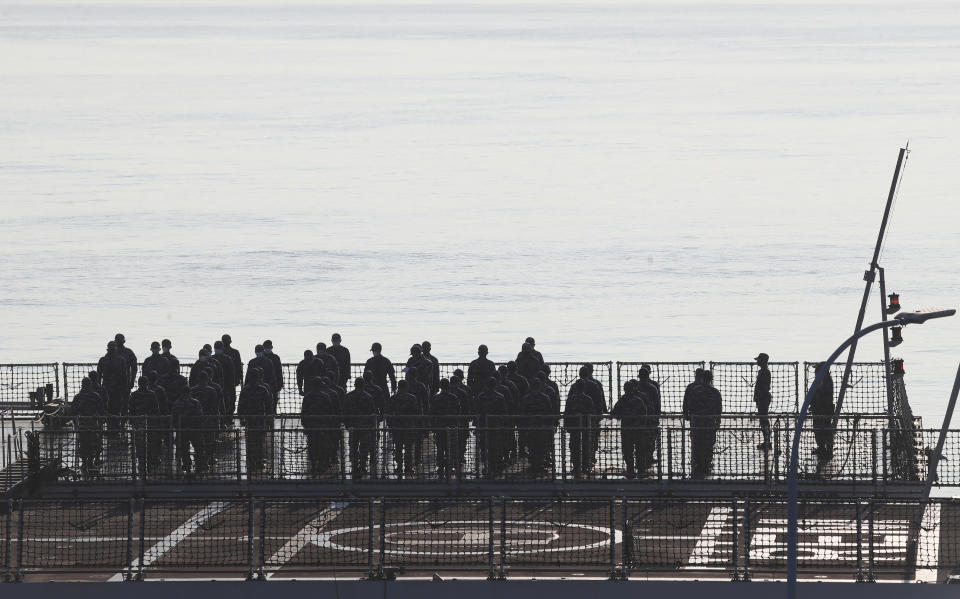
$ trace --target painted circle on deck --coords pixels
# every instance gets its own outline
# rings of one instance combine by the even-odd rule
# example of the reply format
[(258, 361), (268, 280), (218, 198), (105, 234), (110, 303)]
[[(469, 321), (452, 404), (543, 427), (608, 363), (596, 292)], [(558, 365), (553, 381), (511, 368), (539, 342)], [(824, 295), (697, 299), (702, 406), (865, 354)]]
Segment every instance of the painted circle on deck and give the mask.
[[(490, 537), (489, 522), (485, 520), (454, 520), (441, 523), (418, 521), (387, 523), (383, 533), (385, 554), (431, 557), (435, 556), (486, 555), (489, 550)], [(526, 555), (595, 550), (609, 547), (610, 529), (605, 527), (574, 523), (563, 525), (541, 521), (511, 521), (507, 520), (506, 549), (511, 555)], [(311, 537), (311, 543), (329, 550), (367, 552), (366, 545), (368, 526), (355, 526), (320, 532)], [(500, 551), (500, 522), (494, 522), (494, 551)], [(620, 543), (622, 539), (621, 530), (615, 530), (614, 542)], [(375, 539), (382, 533), (377, 524), (374, 531)]]

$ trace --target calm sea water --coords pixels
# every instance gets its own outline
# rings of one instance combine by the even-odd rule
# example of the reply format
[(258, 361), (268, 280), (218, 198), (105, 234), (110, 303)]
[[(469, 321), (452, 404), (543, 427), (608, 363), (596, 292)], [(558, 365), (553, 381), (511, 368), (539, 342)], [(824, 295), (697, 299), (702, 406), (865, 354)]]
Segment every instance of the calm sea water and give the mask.
[[(338, 330), (358, 358), (376, 339), (391, 358), (401, 359), (412, 342), (430, 338), (440, 359), (465, 360), (484, 342), (498, 360), (514, 355), (528, 334), (548, 359), (748, 360), (761, 350), (780, 360), (822, 360), (851, 331), (898, 149), (909, 139), (912, 150), (882, 262), (905, 307), (960, 304), (956, 147), (960, 128), (960, 12), (953, 3), (764, 4), (507, 2), (503, 3), (161, 3), (125, 2), (0, 2), (0, 362), (93, 360), (118, 330), (141, 356), (151, 340), (170, 337), (183, 358), (229, 331), (245, 355), (268, 336), (286, 361)], [(930, 423), (942, 412), (960, 356), (960, 320), (907, 328), (896, 354), (905, 358), (912, 402)], [(879, 337), (864, 342), (860, 357), (880, 359)], [(867, 317), (880, 315), (877, 298)]]

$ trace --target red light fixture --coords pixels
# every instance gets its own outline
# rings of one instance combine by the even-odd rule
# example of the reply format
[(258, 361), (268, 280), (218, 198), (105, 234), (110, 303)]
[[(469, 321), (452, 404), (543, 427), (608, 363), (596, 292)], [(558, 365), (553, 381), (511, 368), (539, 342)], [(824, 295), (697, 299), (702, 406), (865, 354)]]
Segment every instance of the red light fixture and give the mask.
[(887, 314), (892, 314), (898, 312), (901, 308), (899, 300), (899, 295), (895, 293), (888, 294), (889, 303), (886, 309)]
[(895, 326), (891, 327), (891, 333), (892, 333), (889, 345), (893, 347), (900, 345), (903, 341), (902, 332), (902, 326)]

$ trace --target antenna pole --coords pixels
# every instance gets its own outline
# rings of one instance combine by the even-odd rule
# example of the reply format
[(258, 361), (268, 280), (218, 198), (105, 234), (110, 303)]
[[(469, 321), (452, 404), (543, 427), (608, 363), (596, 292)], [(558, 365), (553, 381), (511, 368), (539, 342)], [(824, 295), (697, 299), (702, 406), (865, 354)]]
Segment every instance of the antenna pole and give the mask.
[[(906, 147), (900, 149), (883, 216), (869, 270), (864, 273), (865, 288), (854, 331), (854, 338), (861, 331), (870, 294), (879, 266), (878, 261), (889, 219), (891, 209), (898, 185), (904, 161), (908, 151)], [(849, 349), (837, 400), (835, 416), (833, 422), (833, 427), (837, 424), (848, 385), (858, 343), (855, 340)], [(889, 369), (889, 362), (883, 366)]]

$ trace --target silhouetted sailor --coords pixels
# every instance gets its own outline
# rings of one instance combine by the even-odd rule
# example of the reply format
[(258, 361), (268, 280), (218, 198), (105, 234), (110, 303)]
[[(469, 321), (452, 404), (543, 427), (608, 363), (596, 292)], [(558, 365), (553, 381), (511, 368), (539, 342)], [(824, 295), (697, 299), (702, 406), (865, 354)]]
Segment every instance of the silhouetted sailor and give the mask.
[(341, 344), (342, 340), (340, 334), (334, 333), (331, 338), (331, 345), (327, 351), (334, 357), (338, 365), (339, 373), (339, 379), (338, 384), (342, 387), (346, 386), (350, 378), (351, 356), (349, 349)]
[(764, 353), (760, 353), (755, 359), (759, 369), (757, 373), (754, 389), (753, 398), (757, 408), (761, 430), (763, 437), (763, 442), (758, 445), (758, 448), (765, 451), (771, 449), (770, 439), (771, 429), (768, 415), (772, 398), (771, 393), (771, 372), (768, 366), (769, 358), (768, 354)]
[(154, 371), (161, 377), (165, 375), (169, 371), (170, 365), (169, 361), (161, 355), (161, 347), (159, 342), (153, 341), (150, 346), (151, 354), (144, 360), (143, 367), (143, 372)]
[(329, 392), (324, 389), (322, 377), (316, 376), (307, 380), (300, 414), (307, 441), (307, 451), (311, 474), (317, 476), (329, 469), (336, 460), (340, 434), (339, 424), (340, 420), (336, 402)]
[(214, 342), (214, 353), (211, 359), (216, 362), (220, 369), (221, 373), (221, 385), (224, 396), (225, 412), (225, 416), (231, 418), (235, 412), (237, 399), (235, 365), (234, 360), (226, 352), (225, 344), (221, 341)]
[(157, 372), (150, 370), (146, 370), (144, 375), (148, 378), (150, 390), (156, 395), (158, 403), (158, 417), (156, 420), (156, 428), (161, 429), (157, 434), (164, 451), (164, 459), (168, 460), (169, 456), (172, 456), (173, 444), (173, 425), (171, 417), (171, 402), (165, 388), (159, 384), (159, 376)]
[(475, 406), (478, 416), (476, 433), (485, 475), (492, 476), (499, 475), (503, 469), (507, 446), (505, 442), (505, 433), (504, 429), (508, 420), (504, 415), (508, 412), (505, 398), (496, 391), (497, 380), (493, 375), (486, 379), (483, 387), (476, 397)]
[(700, 384), (694, 387), (691, 399), (685, 411), (690, 421), (691, 427), (691, 477), (695, 479), (704, 479), (711, 473), (714, 448), (722, 410), (722, 399), (719, 391), (712, 386), (713, 376), (712, 372), (708, 370), (702, 370)]
[(252, 369), (259, 369), (262, 373), (262, 381), (269, 388), (273, 402), (272, 413), (276, 413), (276, 406), (278, 385), (274, 377), (276, 372), (273, 362), (267, 355), (262, 345), (255, 345), (255, 356), (248, 362), (247, 366), (248, 378)]
[(569, 437), (570, 452), (574, 473), (577, 477), (592, 470), (596, 460), (595, 456), (598, 448), (597, 438), (599, 430), (599, 422), (605, 412), (606, 404), (602, 386), (592, 378), (590, 368), (585, 364), (579, 370), (579, 377), (570, 387), (564, 409), (564, 421)]
[(232, 346), (232, 337), (228, 334), (224, 334), (221, 338), (224, 348), (224, 352), (232, 360), (234, 367), (233, 373), (234, 375), (234, 387), (243, 385), (243, 362), (239, 351)]
[(191, 396), (199, 402), (203, 411), (202, 428), (202, 439), (205, 449), (204, 454), (208, 459), (212, 459), (222, 408), (222, 398), (210, 383), (209, 373), (205, 370), (201, 370), (198, 374), (195, 382), (190, 389)]
[[(536, 344), (534, 338), (530, 337), (526, 337), (525, 344), (529, 344), (529, 345), (534, 356), (540, 364), (540, 367), (537, 369), (544, 371), (548, 376), (551, 371), (549, 367), (546, 363), (541, 353), (534, 348)], [(521, 349), (521, 353), (524, 351)]]
[(67, 411), (67, 416), (73, 419), (77, 433), (77, 450), (80, 460), (80, 466), (81, 474), (85, 477), (94, 476), (99, 471), (103, 424), (106, 414), (101, 396), (94, 392), (91, 380), (85, 376), (81, 383), (81, 389), (74, 397)]
[[(333, 354), (330, 353), (325, 343), (321, 342), (316, 345), (316, 359), (320, 361), (324, 366), (325, 374), (330, 380), (339, 383), (343, 379), (339, 363)], [(347, 372), (349, 379), (349, 367), (348, 365)]]
[(638, 372), (637, 390), (644, 398), (647, 411), (646, 426), (643, 437), (643, 464), (647, 467), (653, 463), (659, 434), (661, 407), (661, 396), (659, 387), (650, 378), (651, 371), (649, 366), (644, 365)]
[(161, 342), (162, 351), (161, 355), (166, 359), (169, 365), (167, 372), (164, 374), (180, 374), (180, 364), (178, 358), (171, 353), (172, 343), (169, 339), (163, 339)]
[(415, 466), (419, 466), (419, 461), (414, 454), (420, 449), (421, 431), (423, 427), (421, 402), (408, 390), (410, 380), (401, 380), (398, 385), (398, 391), (391, 398), (388, 404), (385, 419), (390, 430), (394, 448), (395, 470), (399, 478), (413, 473)]
[(432, 353), (432, 345), (430, 341), (424, 341), (421, 343), (422, 353), (423, 357), (431, 362), (432, 366), (431, 373), (431, 393), (435, 394), (439, 391), (440, 372), (439, 361)]
[(384, 388), (377, 384), (371, 371), (365, 368), (363, 375), (366, 390), (372, 397), (377, 408), (378, 414), (382, 417), (385, 412), (389, 400), (389, 396)]
[(521, 400), (520, 409), (523, 420), (520, 426), (520, 434), (525, 440), (524, 444), (530, 452), (528, 457), (531, 471), (535, 476), (545, 473), (548, 466), (552, 464), (553, 434), (555, 422), (554, 402), (545, 390), (544, 379), (536, 378), (532, 381), (530, 392)]
[(305, 350), (303, 359), (298, 364), (296, 370), (296, 379), (298, 391), (301, 396), (305, 396), (305, 383), (315, 377), (322, 377), (327, 373), (322, 361), (317, 359), (311, 350)]
[(97, 395), (100, 399), (102, 404), (101, 407), (105, 415), (108, 411), (109, 400), (107, 392), (105, 388), (102, 384), (102, 378), (99, 372), (95, 370), (88, 372), (87, 377), (91, 382), (91, 391)]
[[(378, 342), (374, 342), (371, 347), (372, 357), (367, 360), (365, 364), (365, 369), (370, 370), (376, 383), (385, 389), (389, 389), (391, 393), (395, 393), (397, 388), (396, 379), (392, 363), (389, 359), (382, 355), (382, 345)], [(389, 385), (386, 383), (389, 376)]]
[(108, 424), (108, 428), (117, 429), (120, 425), (120, 418), (127, 413), (129, 389), (128, 385), (129, 369), (127, 362), (119, 353), (115, 342), (109, 342), (107, 346), (107, 353), (98, 361), (97, 372), (102, 378), (104, 387), (106, 391), (108, 400), (107, 411), (112, 417)]
[(197, 473), (203, 472), (206, 468), (207, 463), (206, 450), (202, 432), (204, 425), (204, 416), (202, 407), (199, 401), (191, 397), (188, 386), (187, 393), (182, 392), (188, 381), (182, 375), (175, 383), (175, 397), (172, 401), (171, 409), (176, 431), (176, 453), (179, 470), (186, 475), (191, 475), (192, 467), (190, 448), (192, 447), (195, 460)]
[(496, 366), (492, 361), (487, 358), (488, 353), (488, 349), (486, 345), (480, 345), (478, 348), (478, 358), (474, 360), (469, 364), (467, 372), (467, 385), (475, 397), (484, 388), (488, 379), (496, 377)]
[[(835, 413), (833, 384), (833, 380), (828, 368), (823, 377), (811, 400), (810, 411), (813, 416), (813, 426), (817, 447), (814, 452), (822, 458), (827, 458), (833, 455), (833, 425), (832, 421)], [(815, 372), (819, 373), (825, 366), (825, 361), (816, 365)]]
[(682, 404), (682, 415), (685, 420), (690, 420), (690, 407), (693, 403), (695, 394), (697, 389), (703, 382), (703, 373), (706, 371), (702, 368), (697, 368), (694, 372), (694, 380), (686, 386)]
[(280, 391), (284, 388), (284, 380), (282, 362), (279, 356), (274, 353), (272, 341), (268, 339), (263, 342), (263, 350), (265, 355), (273, 365), (274, 383), (274, 397), (275, 405), (278, 400)]
[(466, 434), (466, 423), (463, 417), (463, 408), (459, 395), (451, 390), (451, 384), (448, 379), (444, 378), (439, 380), (439, 392), (431, 398), (430, 405), (431, 427), (433, 432), (436, 449), (437, 473), (445, 478), (455, 473), (459, 477), (462, 473), (462, 467), (463, 455), (461, 451), (462, 442), (460, 438)]
[(160, 434), (155, 430), (160, 429), (158, 419), (160, 413), (159, 402), (156, 394), (150, 387), (149, 379), (142, 375), (138, 380), (138, 388), (131, 394), (129, 408), (130, 423), (134, 431), (134, 447), (138, 475), (142, 477), (148, 473), (154, 473), (159, 462), (160, 456)]
[(475, 414), (470, 394), (468, 389), (464, 383), (463, 371), (457, 368), (450, 380), (450, 391), (459, 398), (460, 412), (463, 416), (461, 420), (461, 429), (459, 439), (459, 455), (463, 458), (466, 454), (466, 447), (470, 433), (469, 426), (470, 416)]
[(497, 369), (497, 376), (498, 382), (495, 388), (497, 392), (504, 396), (507, 406), (507, 414), (514, 417), (505, 420), (505, 426), (509, 429), (506, 434), (505, 441), (507, 445), (506, 449), (508, 462), (514, 462), (518, 456), (518, 447), (525, 448), (525, 438), (519, 434), (519, 428), (524, 418), (521, 409), (522, 398), (516, 385), (510, 380), (508, 371), (505, 365), (500, 365)]
[(359, 477), (367, 474), (370, 468), (376, 468), (376, 441), (377, 411), (373, 398), (365, 391), (365, 382), (361, 377), (354, 380), (355, 389), (346, 394), (342, 408), (344, 425), (349, 429), (350, 459), (353, 477)]
[(410, 356), (406, 362), (407, 369), (415, 369), (418, 379), (426, 388), (429, 394), (432, 394), (432, 390), (434, 383), (432, 379), (433, 367), (433, 363), (422, 355), (422, 347), (418, 344), (414, 344), (410, 349)]
[(192, 386), (196, 385), (201, 373), (208, 373), (208, 377), (212, 380), (209, 371), (211, 367), (210, 360), (210, 354), (204, 348), (198, 351), (198, 358), (191, 367), (188, 379), (191, 385)]
[(246, 466), (248, 476), (262, 474), (264, 465), (264, 449), (268, 425), (272, 430), (273, 422), (272, 412), (273, 408), (272, 390), (263, 381), (263, 371), (258, 368), (248, 368), (247, 380), (240, 394), (237, 407), (237, 414), (241, 420), (241, 425), (245, 428)]
[(540, 371), (545, 371), (545, 366), (540, 358), (534, 350), (532, 345), (528, 343), (524, 343), (520, 352), (515, 360), (518, 372), (529, 380), (535, 378)]
[(647, 408), (645, 398), (637, 390), (637, 381), (632, 379), (623, 384), (623, 394), (614, 406), (610, 413), (611, 417), (620, 419), (621, 450), (626, 467), (626, 478), (631, 479), (636, 478), (638, 471), (642, 475), (646, 474), (642, 461), (644, 430), (647, 424)]
[[(408, 392), (417, 398), (420, 408), (421, 414), (425, 413), (429, 413), (429, 403), (430, 393), (427, 385), (422, 380), (418, 368), (410, 366), (406, 366), (405, 381), (407, 382)], [(427, 429), (420, 427), (414, 455), (416, 462), (416, 467), (420, 469), (422, 457), (422, 444), (423, 440), (427, 435)], [(421, 366), (429, 368), (429, 361)], [(385, 411), (390, 412), (389, 403)]]
[(138, 365), (138, 360), (134, 352), (129, 348), (125, 346), (125, 338), (123, 334), (117, 333), (114, 340), (117, 346), (117, 350), (119, 354), (125, 361), (128, 369), (127, 386), (128, 390), (132, 389), (135, 385), (137, 378)]

